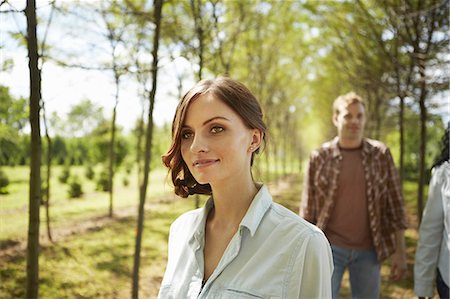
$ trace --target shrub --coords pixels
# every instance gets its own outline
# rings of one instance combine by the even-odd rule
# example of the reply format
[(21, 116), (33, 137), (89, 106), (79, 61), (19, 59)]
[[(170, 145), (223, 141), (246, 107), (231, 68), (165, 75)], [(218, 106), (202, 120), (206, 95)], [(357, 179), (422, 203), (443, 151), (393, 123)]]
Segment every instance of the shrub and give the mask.
[(8, 192), (7, 188), (9, 184), (9, 180), (5, 172), (1, 169), (0, 170), (0, 194), (8, 194)]
[(61, 183), (67, 183), (68, 180), (70, 176), (70, 168), (69, 166), (65, 166), (62, 171), (61, 175), (58, 177), (60, 178), (58, 178)]
[(85, 174), (86, 178), (90, 180), (94, 180), (93, 179), (95, 175), (95, 173), (92, 166), (90, 165), (88, 165), (86, 169)]
[(127, 187), (129, 184), (129, 180), (127, 176), (125, 176), (124, 178), (123, 176), (123, 180), (122, 183), (123, 181), (123, 186)]
[(70, 180), (69, 185), (69, 190), (68, 195), (69, 193), (69, 198), (79, 198), (83, 195), (82, 186), (77, 176), (75, 176)]
[(105, 192), (109, 192), (111, 188), (110, 189), (109, 179), (109, 175), (107, 171), (105, 170), (103, 170), (100, 174), (97, 180), (97, 190), (103, 191)]

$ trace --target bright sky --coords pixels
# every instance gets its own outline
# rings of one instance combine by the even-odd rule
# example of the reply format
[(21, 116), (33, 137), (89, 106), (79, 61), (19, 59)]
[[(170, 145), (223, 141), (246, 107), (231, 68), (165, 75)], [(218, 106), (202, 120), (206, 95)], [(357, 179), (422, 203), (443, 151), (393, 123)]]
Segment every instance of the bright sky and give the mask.
[[(83, 100), (88, 99), (104, 108), (104, 112), (107, 117), (111, 116), (114, 103), (114, 97), (115, 87), (113, 83), (111, 72), (91, 71), (73, 68), (63, 68), (48, 60), (44, 66), (42, 76), (42, 92), (48, 116), (55, 110), (63, 119), (71, 107)], [(27, 50), (24, 46), (19, 46), (9, 36), (8, 31), (25, 30), (25, 17), (17, 12), (16, 15), (0, 13), (0, 65), (7, 59), (12, 59), (14, 65), (12, 69), (0, 73), (0, 84), (9, 87), (12, 96), (29, 98), (29, 76)], [(177, 81), (174, 77), (175, 71), (189, 74), (183, 83), (183, 93), (194, 83), (192, 65), (185, 59), (179, 58), (174, 61), (161, 60), (158, 78), (158, 84), (154, 110), (154, 121), (157, 126), (167, 122), (171, 122), (178, 102)], [(128, 131), (134, 126), (136, 119), (141, 115), (141, 100), (137, 94), (139, 87), (129, 80), (123, 82), (120, 92), (117, 119), (117, 123)], [(49, 41), (52, 34), (58, 35), (57, 23), (52, 23), (49, 33)], [(17, 9), (23, 9), (24, 1), (16, 1), (11, 1)], [(48, 1), (38, 1), (38, 8), (40, 3), (48, 4)], [(3, 11), (7, 7), (1, 7)]]

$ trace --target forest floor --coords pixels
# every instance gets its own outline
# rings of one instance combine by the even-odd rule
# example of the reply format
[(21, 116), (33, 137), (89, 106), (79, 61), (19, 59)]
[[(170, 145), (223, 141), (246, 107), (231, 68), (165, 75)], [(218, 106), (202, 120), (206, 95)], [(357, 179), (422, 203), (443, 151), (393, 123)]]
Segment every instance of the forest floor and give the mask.
[[(134, 231), (137, 209), (135, 205), (117, 209), (112, 218), (105, 216), (96, 216), (67, 222), (52, 230), (53, 243), (48, 241), (45, 230), (45, 221), (41, 222), (41, 298), (128, 298), (130, 293), (132, 261), (134, 246)], [(193, 208), (193, 200), (181, 200), (169, 193), (153, 199), (146, 204), (146, 218), (142, 253), (140, 286), (142, 298), (155, 298), (165, 267), (167, 252), (167, 234), (170, 223), (180, 214)], [(7, 265), (0, 270), (0, 298), (23, 297), (26, 240), (6, 240), (0, 243), (0, 264)], [(406, 232), (408, 274), (403, 280), (396, 282), (389, 280), (389, 263), (385, 263), (382, 268), (382, 298), (413, 298), (413, 270), (415, 247), (417, 240), (417, 221), (413, 204), (414, 192), (409, 186), (405, 191), (406, 203), (410, 227)], [(289, 175), (268, 185), (275, 201), (297, 213), (299, 208), (302, 184), (298, 175)], [(345, 274), (340, 298), (350, 298), (348, 276)], [(201, 201), (202, 205), (205, 197)]]

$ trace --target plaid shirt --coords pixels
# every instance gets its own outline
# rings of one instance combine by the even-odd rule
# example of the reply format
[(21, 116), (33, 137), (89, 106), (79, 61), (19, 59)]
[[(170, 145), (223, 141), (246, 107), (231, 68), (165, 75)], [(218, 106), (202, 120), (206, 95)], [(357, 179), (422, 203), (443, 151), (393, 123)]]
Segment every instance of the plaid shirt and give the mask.
[[(362, 160), (366, 184), (366, 194), (370, 227), (373, 242), (380, 264), (395, 251), (396, 243), (395, 231), (407, 229), (407, 224), (403, 201), (401, 183), (390, 152), (386, 145), (378, 141), (369, 139), (363, 139), (362, 152)], [(338, 192), (338, 180), (342, 158), (338, 145), (338, 137), (322, 145), (320, 149), (316, 150), (311, 153), (308, 170), (304, 182), (300, 215), (323, 230), (326, 228), (331, 215)]]

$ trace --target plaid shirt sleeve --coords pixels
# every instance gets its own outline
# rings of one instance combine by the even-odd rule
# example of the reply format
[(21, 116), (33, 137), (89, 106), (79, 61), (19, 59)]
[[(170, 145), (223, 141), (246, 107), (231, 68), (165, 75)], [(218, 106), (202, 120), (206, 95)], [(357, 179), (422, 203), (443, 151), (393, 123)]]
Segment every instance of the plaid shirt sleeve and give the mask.
[(300, 216), (306, 220), (314, 224), (317, 222), (318, 212), (317, 202), (314, 197), (315, 197), (314, 192), (314, 179), (315, 163), (317, 156), (312, 152), (310, 157), (307, 170), (305, 174), (302, 195), (302, 200), (300, 208)]
[(391, 231), (396, 231), (405, 229), (408, 227), (406, 217), (403, 200), (402, 188), (400, 178), (389, 149), (386, 149), (385, 155), (386, 159), (388, 175), (389, 179), (388, 182), (388, 194), (389, 192), (386, 214), (389, 220)]

